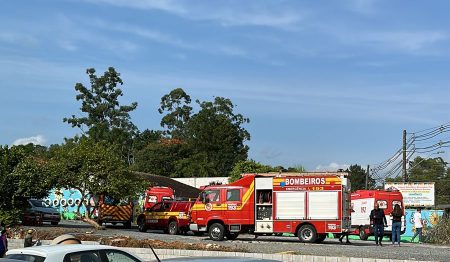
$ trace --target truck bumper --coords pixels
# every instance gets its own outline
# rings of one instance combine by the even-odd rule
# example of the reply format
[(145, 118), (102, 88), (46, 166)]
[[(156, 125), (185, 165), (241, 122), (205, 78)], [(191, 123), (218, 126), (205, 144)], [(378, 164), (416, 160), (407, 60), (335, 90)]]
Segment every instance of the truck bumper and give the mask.
[(190, 230), (194, 232), (205, 232), (207, 231), (207, 227), (198, 226), (198, 224), (190, 224), (189, 227)]

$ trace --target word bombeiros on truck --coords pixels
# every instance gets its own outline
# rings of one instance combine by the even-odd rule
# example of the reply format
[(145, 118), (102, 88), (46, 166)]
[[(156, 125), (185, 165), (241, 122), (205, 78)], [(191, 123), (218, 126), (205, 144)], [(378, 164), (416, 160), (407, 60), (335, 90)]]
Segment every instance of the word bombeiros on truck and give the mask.
[(194, 233), (207, 232), (212, 240), (220, 241), (226, 238), (230, 240), (236, 239), (239, 233), (248, 233), (259, 235), (291, 233), (297, 236), (302, 242), (317, 243), (322, 242), (329, 233), (339, 234), (350, 230), (351, 224), (350, 182), (347, 173), (341, 172), (334, 173), (291, 173), (243, 174), (241, 179), (227, 185), (217, 185), (205, 187), (191, 209), (190, 216), (190, 228)]

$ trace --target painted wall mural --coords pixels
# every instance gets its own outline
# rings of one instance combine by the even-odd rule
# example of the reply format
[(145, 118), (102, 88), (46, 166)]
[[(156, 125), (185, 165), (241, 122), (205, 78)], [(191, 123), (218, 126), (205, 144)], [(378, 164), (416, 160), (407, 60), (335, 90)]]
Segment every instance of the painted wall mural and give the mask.
[[(76, 189), (61, 189), (55, 189), (51, 190), (48, 197), (44, 199), (45, 206), (57, 208), (60, 212), (62, 219), (71, 220), (76, 219), (76, 211), (78, 206), (82, 199), (80, 191)], [(95, 211), (93, 207), (95, 206), (95, 202), (93, 198), (87, 195), (80, 208), (80, 214), (83, 215), (86, 213), (86, 208), (91, 208), (91, 211)]]
[[(424, 235), (434, 226), (438, 224), (444, 213), (444, 211), (442, 210), (427, 210), (423, 209), (421, 212), (424, 223), (423, 232)], [(406, 230), (404, 234), (401, 236), (407, 236), (411, 237), (413, 236), (415, 232), (414, 221), (414, 214), (416, 211), (416, 209), (406, 209), (405, 211), (406, 225)]]
[[(76, 212), (78, 205), (81, 201), (82, 197), (80, 191), (76, 189), (67, 189), (63, 188), (61, 189), (54, 189), (49, 192), (49, 196), (47, 198), (43, 199), (46, 206), (51, 207), (57, 208), (60, 212), (62, 219), (67, 220), (72, 220), (76, 219)], [(91, 196), (87, 195), (84, 200), (80, 208), (80, 213), (83, 217), (86, 212), (86, 208), (90, 208), (92, 217), (96, 217), (97, 213), (95, 207), (97, 200)], [(143, 196), (134, 202), (134, 208), (133, 213), (134, 217), (134, 221), (136, 221), (137, 215), (143, 211), (144, 198)]]

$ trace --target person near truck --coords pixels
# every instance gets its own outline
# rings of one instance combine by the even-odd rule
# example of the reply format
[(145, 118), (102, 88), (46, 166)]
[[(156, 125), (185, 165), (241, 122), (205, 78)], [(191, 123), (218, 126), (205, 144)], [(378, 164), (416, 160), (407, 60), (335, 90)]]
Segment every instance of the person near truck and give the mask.
[(422, 243), (422, 235), (423, 221), (420, 208), (418, 208), (416, 212), (414, 214), (414, 221), (415, 233), (412, 239), (411, 238), (411, 242), (414, 242), (415, 237), (418, 236), (419, 236), (419, 243)]
[(400, 246), (400, 242), (401, 220), (403, 213), (401, 208), (399, 204), (395, 204), (393, 211), (391, 212), (392, 220), (392, 243), (394, 246), (396, 241), (398, 242), (398, 246)]
[(384, 233), (384, 227), (387, 226), (387, 221), (384, 212), (384, 210), (380, 208), (379, 204), (377, 202), (375, 209), (372, 210), (370, 214), (370, 219), (372, 227), (373, 225), (374, 231), (375, 240), (377, 247), (378, 245), (382, 246), (382, 241)]

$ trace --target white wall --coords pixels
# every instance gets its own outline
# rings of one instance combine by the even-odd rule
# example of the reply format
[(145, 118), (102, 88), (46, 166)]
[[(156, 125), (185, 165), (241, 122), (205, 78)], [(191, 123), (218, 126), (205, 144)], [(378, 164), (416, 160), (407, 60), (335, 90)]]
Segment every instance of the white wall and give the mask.
[(228, 177), (198, 177), (196, 178), (172, 178), (175, 180), (182, 183), (189, 185), (193, 187), (200, 188), (201, 186), (205, 186), (210, 184), (212, 182), (219, 182), (223, 184), (228, 184)]

